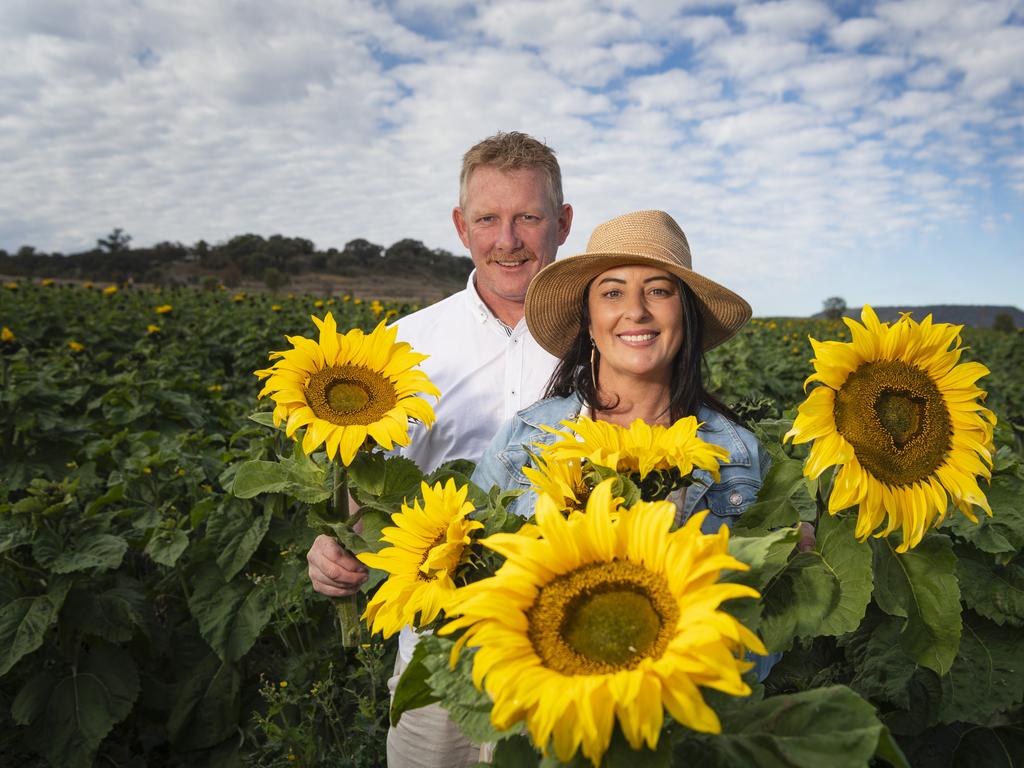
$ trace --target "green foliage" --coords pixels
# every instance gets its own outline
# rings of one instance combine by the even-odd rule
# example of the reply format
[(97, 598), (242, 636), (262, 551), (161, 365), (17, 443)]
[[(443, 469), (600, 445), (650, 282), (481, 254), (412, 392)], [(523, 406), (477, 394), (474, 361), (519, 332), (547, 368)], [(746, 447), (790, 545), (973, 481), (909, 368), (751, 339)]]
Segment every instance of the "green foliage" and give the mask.
[(880, 608), (890, 615), (905, 619), (900, 638), (901, 647), (917, 662), (941, 675), (949, 671), (959, 645), (961, 630), (960, 588), (955, 575), (956, 561), (949, 538), (939, 534), (927, 534), (916, 548), (904, 553), (897, 553), (891, 539), (875, 539), (871, 540), (874, 557), (875, 579), (874, 597)]
[[(0, 761), (12, 765), (383, 765), (393, 643), (340, 649), (333, 604), (310, 592), (304, 557), (314, 534), (306, 521), (335, 525), (327, 508), (335, 482), (322, 454), (306, 457), (273, 424), (268, 410), (248, 420), (259, 385), (253, 374), (289, 334), (309, 334), (308, 314), (333, 310), (341, 327), (373, 327), (383, 311), (352, 302), (314, 306), (312, 297), (289, 298), (235, 297), (222, 291), (120, 289), (117, 293), (23, 283), (0, 302), (0, 323), (13, 329), (18, 343), (0, 345)], [(759, 319), (708, 356), (713, 386), (749, 418), (775, 460), (757, 504), (736, 524), (729, 550), (752, 568), (726, 576), (761, 590), (766, 598), (728, 601), (726, 607), (784, 653), (760, 694), (746, 699), (712, 698), (725, 730), (718, 738), (676, 727), (655, 752), (627, 753), (616, 731), (608, 764), (788, 765), (902, 764), (901, 748), (912, 765), (1010, 765), (1024, 750), (1024, 697), (1019, 636), (1024, 623), (1024, 468), (1024, 334), (965, 328), (965, 359), (981, 359), (993, 372), (982, 382), (1000, 419), (994, 477), (987, 491), (994, 515), (974, 523), (956, 511), (913, 552), (898, 554), (889, 540), (854, 541), (851, 518), (819, 513), (830, 474), (811, 482), (801, 476), (806, 446), (781, 445), (808, 371), (806, 337), (846, 339), (839, 322)], [(445, 693), (460, 721), (479, 738), (499, 737), (495, 765), (548, 765), (522, 736), (493, 733), (486, 717), (486, 698), (469, 680), (470, 651), (450, 670), (442, 639), (434, 638), (438, 650), (398, 684), (396, 711)], [(374, 548), (390, 514), (419, 493), (420, 472), (402, 459), (357, 460), (350, 473), (364, 529), (345, 541), (354, 550)], [(204, 250), (205, 256), (257, 276), (289, 259), (313, 259), (313, 244), (253, 236)], [(520, 521), (506, 511), (515, 493), (469, 489), (485, 534), (516, 529)], [(375, 258), (403, 264), (422, 255), (413, 241), (388, 250), (366, 243), (326, 257), (340, 267)], [(152, 267), (178, 257), (168, 247), (102, 255)], [(818, 541), (810, 552), (795, 553), (797, 520), (815, 521)], [(473, 465), (457, 461), (433, 473), (428, 481), (467, 481)], [(496, 554), (479, 554), (481, 573), (497, 566)], [(85, 270), (89, 259), (67, 261), (68, 270)]]

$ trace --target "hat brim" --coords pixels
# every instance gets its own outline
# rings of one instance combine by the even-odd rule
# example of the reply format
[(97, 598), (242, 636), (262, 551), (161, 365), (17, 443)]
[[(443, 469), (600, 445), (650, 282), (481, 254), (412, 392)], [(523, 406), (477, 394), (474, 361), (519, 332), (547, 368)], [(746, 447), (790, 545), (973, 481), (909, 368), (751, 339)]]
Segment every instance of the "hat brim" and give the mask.
[(540, 271), (530, 283), (525, 302), (525, 317), (532, 335), (545, 350), (560, 358), (565, 357), (578, 333), (582, 317), (581, 311), (585, 288), (597, 276), (611, 267), (637, 265), (655, 267), (677, 276), (691, 289), (697, 300), (704, 321), (703, 350), (707, 351), (729, 339), (750, 319), (752, 312), (750, 305), (736, 293), (694, 271), (659, 258), (621, 253), (592, 252), (557, 260)]

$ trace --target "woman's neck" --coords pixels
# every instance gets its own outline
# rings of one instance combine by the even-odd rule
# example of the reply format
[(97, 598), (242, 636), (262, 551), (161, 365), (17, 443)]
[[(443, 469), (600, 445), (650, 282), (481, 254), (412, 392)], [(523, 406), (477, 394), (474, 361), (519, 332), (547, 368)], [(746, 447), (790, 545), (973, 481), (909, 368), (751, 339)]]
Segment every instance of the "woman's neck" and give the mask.
[(602, 381), (598, 394), (599, 402), (613, 404), (609, 409), (594, 409), (594, 418), (627, 427), (636, 419), (640, 419), (649, 424), (669, 425), (671, 421), (670, 406), (670, 385), (665, 382), (634, 380), (627, 385), (610, 383), (607, 387)]

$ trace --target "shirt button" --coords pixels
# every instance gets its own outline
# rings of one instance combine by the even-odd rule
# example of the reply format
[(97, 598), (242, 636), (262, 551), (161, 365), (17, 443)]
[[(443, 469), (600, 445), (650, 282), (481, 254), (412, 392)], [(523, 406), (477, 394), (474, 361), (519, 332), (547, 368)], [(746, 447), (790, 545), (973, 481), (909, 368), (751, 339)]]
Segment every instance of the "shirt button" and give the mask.
[(729, 500), (730, 504), (735, 505), (739, 505), (743, 500), (743, 496), (737, 491), (733, 491), (729, 496)]

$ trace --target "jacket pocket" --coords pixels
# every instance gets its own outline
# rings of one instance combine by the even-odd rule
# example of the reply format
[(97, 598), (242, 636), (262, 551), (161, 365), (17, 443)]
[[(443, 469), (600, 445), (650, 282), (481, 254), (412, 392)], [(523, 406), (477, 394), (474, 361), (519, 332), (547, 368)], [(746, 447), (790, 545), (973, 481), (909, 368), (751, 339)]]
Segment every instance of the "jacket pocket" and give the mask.
[(530, 463), (530, 456), (520, 444), (504, 448), (497, 454), (497, 458), (510, 480), (503, 488), (507, 489), (526, 488), (530, 486), (531, 482), (521, 470)]

